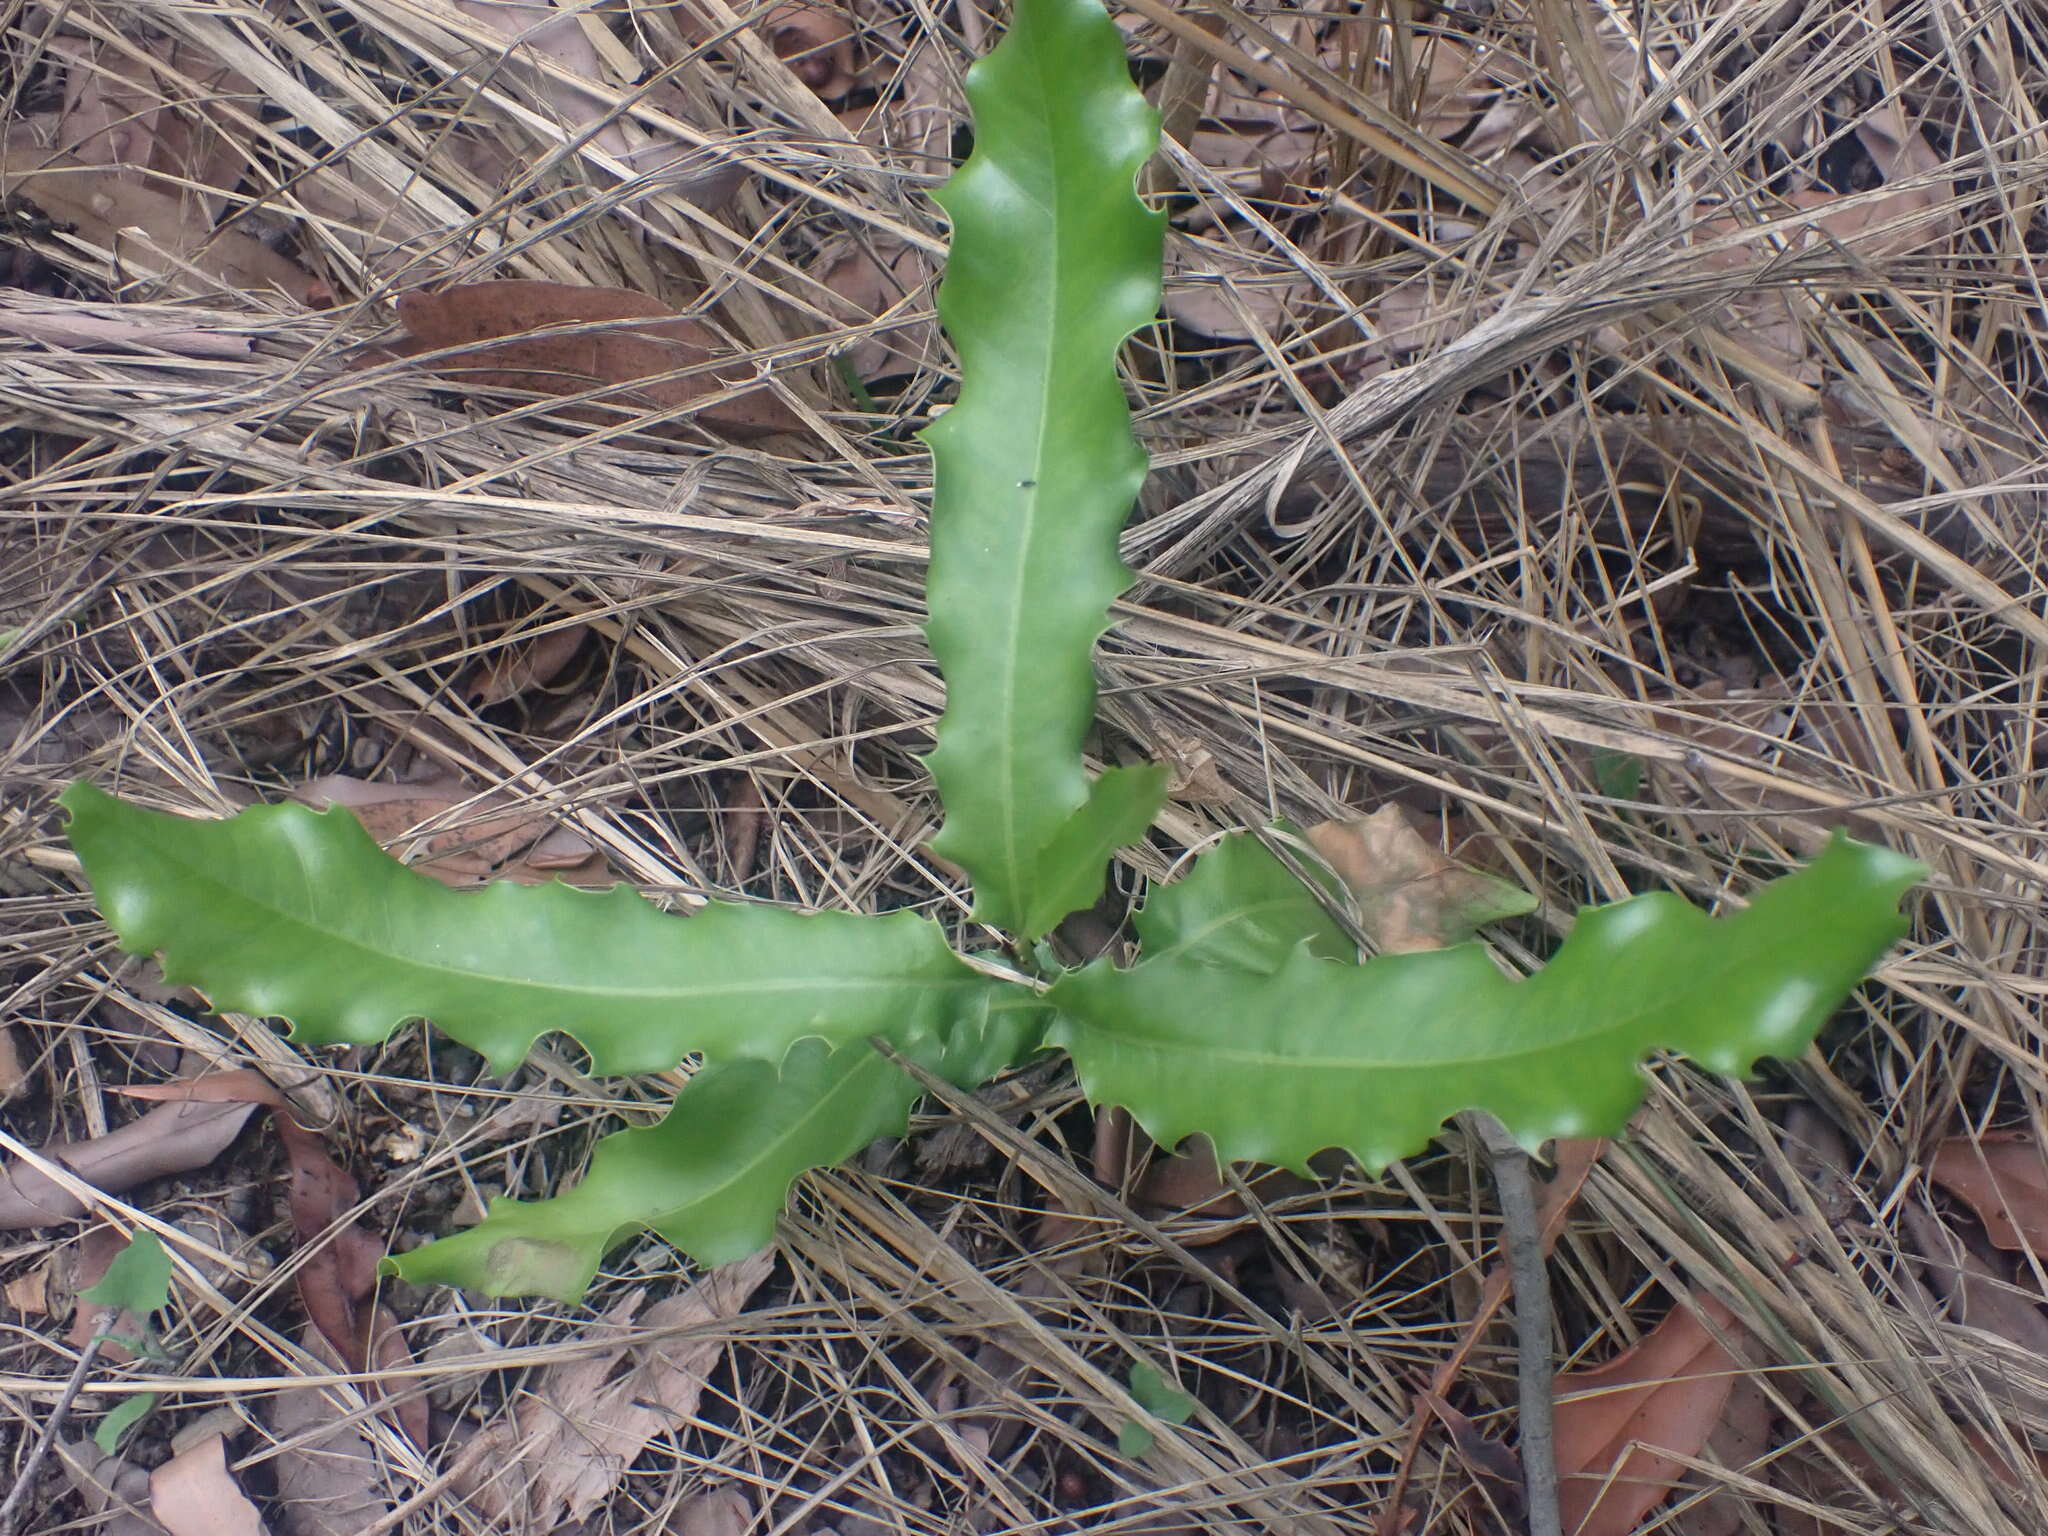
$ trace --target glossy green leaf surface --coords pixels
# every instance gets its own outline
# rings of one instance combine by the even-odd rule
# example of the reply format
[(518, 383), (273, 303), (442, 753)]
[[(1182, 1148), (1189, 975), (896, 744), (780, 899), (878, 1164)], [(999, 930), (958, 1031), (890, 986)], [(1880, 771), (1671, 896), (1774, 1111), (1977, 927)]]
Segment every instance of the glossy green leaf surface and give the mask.
[[(1133, 921), (1147, 961), (1176, 958), (1268, 975), (1279, 969), (1293, 952), (1305, 946), (1316, 957), (1340, 961), (1356, 959), (1356, 947), (1311, 890), (1251, 833), (1232, 833), (1199, 855), (1179, 879), (1155, 888)], [(1314, 871), (1314, 865), (1304, 856), (1304, 866)]]
[[(454, 1284), (494, 1295), (546, 1295), (572, 1301), (584, 1292), (608, 1250), (642, 1230), (653, 1230), (705, 1268), (739, 1259), (769, 1243), (792, 1182), (811, 1169), (839, 1164), (882, 1136), (902, 1133), (920, 1089), (910, 1075), (862, 1041), (833, 1050), (811, 1040), (798, 1045), (782, 1063), (722, 1062), (701, 1068), (658, 1124), (614, 1134), (599, 1144), (583, 1182), (561, 1195), (534, 1203), (494, 1199), (483, 1223), (391, 1261), (393, 1268), (409, 1282)], [(1039, 1044), (1047, 1011), (1019, 992), (906, 1052), (950, 1083), (971, 1088), (1004, 1070)]]
[(1421, 1149), (1453, 1113), (1485, 1109), (1530, 1149), (1552, 1137), (1617, 1135), (1644, 1094), (1640, 1064), (1651, 1051), (1677, 1051), (1720, 1073), (1744, 1074), (1761, 1055), (1795, 1055), (1904, 929), (1897, 900), (1926, 871), (1905, 856), (1838, 838), (1813, 864), (1762, 887), (1744, 910), (1713, 919), (1671, 893), (1654, 893), (1585, 912), (1548, 966), (1525, 980), (1509, 979), (1477, 944), (1344, 965), (1295, 949), (1271, 976), (1173, 955), (1120, 971), (1102, 962), (1062, 979), (1049, 995), (1058, 1012), (1050, 1038), (1070, 1051), (1091, 1100), (1125, 1106), (1163, 1147), (1205, 1131), (1224, 1161), (1265, 1161), (1305, 1171), (1309, 1156), (1328, 1147), (1347, 1149), (1372, 1171)]
[(601, 892), (504, 882), (461, 893), (395, 863), (345, 810), (317, 813), (293, 804), (262, 805), (218, 821), (191, 820), (132, 807), (80, 781), (63, 794), (70, 834), (106, 920), (131, 953), (161, 952), (167, 979), (200, 988), (215, 1008), (293, 1020), (296, 1037), (313, 1043), (376, 1042), (407, 1020), (424, 1017), (507, 1072), (542, 1034), (559, 1029), (583, 1043), (600, 1074), (666, 1070), (691, 1053), (778, 1062), (795, 1042), (814, 1037), (838, 1046), (880, 1035), (907, 1046), (975, 1007), (991, 983), (953, 955), (936, 926), (913, 915), (804, 914), (774, 907), (715, 903), (687, 919), (663, 912), (624, 886)]
[(1131, 581), (1115, 546), (1145, 473), (1115, 363), (1122, 339), (1154, 317), (1159, 303), (1163, 220), (1138, 202), (1133, 178), (1157, 144), (1158, 118), (1131, 83), (1120, 34), (1095, 0), (1019, 0), (1011, 31), (966, 77), (976, 136), (974, 153), (937, 196), (954, 227), (938, 309), (961, 357), (958, 401), (924, 434), (934, 454), (928, 637), (949, 691), (930, 764), (947, 814), (933, 847), (974, 878), (977, 917), (1030, 941), (1099, 895), (1109, 855), (1142, 834), (1164, 798), (1165, 771), (1151, 766), (1113, 770), (1090, 785), (1081, 756), (1096, 697), (1091, 654), (1113, 600)]

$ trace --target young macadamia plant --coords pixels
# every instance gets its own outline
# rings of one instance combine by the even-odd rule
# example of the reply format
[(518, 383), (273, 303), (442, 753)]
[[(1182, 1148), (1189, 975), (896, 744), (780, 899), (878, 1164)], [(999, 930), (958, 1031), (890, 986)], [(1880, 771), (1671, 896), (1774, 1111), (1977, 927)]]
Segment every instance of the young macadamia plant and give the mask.
[(64, 793), (71, 838), (117, 939), (224, 1009), (287, 1019), (304, 1044), (369, 1043), (421, 1018), (510, 1071), (543, 1033), (573, 1035), (599, 1074), (646, 1073), (704, 1060), (663, 1121), (603, 1140), (582, 1183), (548, 1201), (495, 1201), (481, 1224), (392, 1261), (401, 1275), (504, 1295), (581, 1296), (612, 1246), (650, 1229), (705, 1265), (767, 1245), (793, 1180), (903, 1128), (919, 1087), (894, 1056), (968, 1089), (1050, 1046), (1065, 1048), (1091, 1101), (1124, 1106), (1162, 1146), (1205, 1132), (1221, 1157), (1305, 1168), (1314, 1153), (1341, 1147), (1372, 1171), (1423, 1148), (1454, 1113), (1483, 1110), (1530, 1150), (1552, 1137), (1618, 1134), (1643, 1094), (1643, 1059), (1670, 1050), (1731, 1075), (1800, 1050), (1903, 929), (1898, 899), (1924, 872), (1910, 858), (1844, 838), (1720, 918), (1660, 892), (1586, 912), (1544, 969), (1517, 980), (1477, 944), (1362, 960), (1319, 898), (1250, 834), (1231, 835), (1153, 893), (1133, 923), (1141, 959), (1059, 973), (1037, 940), (1100, 896), (1114, 851), (1144, 835), (1165, 799), (1165, 772), (1140, 765), (1089, 776), (1083, 747), (1094, 713), (1093, 648), (1129, 578), (1116, 546), (1145, 470), (1116, 366), (1121, 343), (1159, 307), (1162, 223), (1135, 195), (1135, 175), (1157, 144), (1157, 118), (1131, 83), (1119, 34), (1095, 0), (1018, 0), (1008, 35), (969, 75), (974, 153), (938, 196), (954, 227), (939, 309), (961, 359), (959, 399), (927, 432), (935, 458), (927, 632), (948, 693), (930, 764), (946, 817), (933, 848), (972, 877), (976, 920), (1012, 938), (1002, 965), (970, 962), (923, 916), (815, 913), (715, 901), (688, 917), (664, 912), (632, 891), (507, 884), (457, 893), (399, 865), (346, 813), (267, 804), (215, 822), (145, 811), (81, 781)]

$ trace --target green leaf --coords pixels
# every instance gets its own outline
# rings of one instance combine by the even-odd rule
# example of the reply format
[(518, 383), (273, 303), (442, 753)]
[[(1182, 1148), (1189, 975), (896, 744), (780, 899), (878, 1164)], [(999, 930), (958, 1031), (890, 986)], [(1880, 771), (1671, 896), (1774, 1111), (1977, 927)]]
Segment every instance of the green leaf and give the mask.
[(1156, 1438), (1150, 1428), (1141, 1421), (1132, 1420), (1124, 1423), (1118, 1431), (1118, 1445), (1120, 1453), (1128, 1460), (1136, 1460), (1150, 1453), (1156, 1443)]
[(1904, 928), (1896, 902), (1926, 871), (1907, 857), (1838, 837), (1812, 865), (1760, 888), (1747, 908), (1715, 920), (1668, 892), (1645, 895), (1585, 913), (1549, 965), (1528, 980), (1509, 980), (1477, 944), (1340, 965), (1296, 949), (1272, 977), (1172, 956), (1121, 971), (1101, 962), (1061, 979), (1048, 995), (1057, 1012), (1049, 1039), (1069, 1049), (1091, 1100), (1126, 1106), (1156, 1142), (1169, 1148), (1194, 1131), (1208, 1133), (1221, 1160), (1273, 1162), (1303, 1172), (1314, 1152), (1343, 1147), (1372, 1171), (1422, 1148), (1453, 1113), (1487, 1110), (1529, 1149), (1552, 1137), (1617, 1135), (1644, 1093), (1639, 1064), (1653, 1050), (1680, 1051), (1719, 1073), (1742, 1074), (1762, 1055), (1795, 1055)]
[(99, 1283), (79, 1293), (79, 1299), (96, 1308), (109, 1308), (144, 1318), (167, 1305), (173, 1261), (153, 1231), (138, 1227), (127, 1245), (112, 1259)]
[[(1133, 922), (1148, 962), (1175, 957), (1268, 975), (1279, 969), (1292, 952), (1306, 945), (1312, 954), (1330, 960), (1355, 960), (1356, 947), (1310, 888), (1251, 833), (1233, 833), (1197, 857), (1180, 880), (1155, 888)], [(1321, 874), (1306, 858), (1303, 864), (1315, 875)]]
[(559, 1029), (582, 1042), (599, 1074), (669, 1069), (690, 1053), (778, 1061), (796, 1041), (815, 1037), (837, 1046), (879, 1035), (905, 1046), (932, 1032), (981, 997), (989, 982), (950, 952), (937, 926), (913, 915), (804, 914), (772, 907), (715, 903), (688, 919), (664, 913), (622, 885), (603, 892), (505, 882), (461, 893), (398, 865), (345, 810), (317, 813), (293, 804), (257, 806), (225, 820), (195, 821), (131, 807), (80, 781), (63, 793), (70, 834), (109, 925), (130, 952), (161, 951), (166, 978), (200, 987), (215, 1009), (289, 1018), (309, 1043), (375, 1042), (409, 1019), (427, 1018), (507, 1072), (542, 1034)]
[(159, 1397), (157, 1393), (136, 1393), (124, 1397), (102, 1417), (94, 1432), (94, 1442), (105, 1456), (115, 1455), (119, 1443), (126, 1430), (153, 1408)]
[[(539, 1294), (574, 1301), (586, 1290), (606, 1252), (643, 1229), (652, 1229), (705, 1269), (741, 1258), (768, 1244), (791, 1185), (802, 1173), (848, 1159), (880, 1136), (902, 1133), (921, 1089), (901, 1068), (862, 1041), (834, 1050), (812, 1040), (798, 1044), (779, 1067), (761, 1062), (718, 1062), (700, 1069), (659, 1124), (614, 1134), (599, 1144), (583, 1182), (555, 1199), (525, 1203), (496, 1198), (480, 1225), (388, 1262), (408, 1282), (453, 1284), (495, 1296)], [(934, 1036), (906, 1052), (939, 1076), (964, 1088), (977, 1086), (1038, 1046), (1047, 1012), (1021, 992), (997, 999), (991, 982), (986, 1017), (959, 1020), (942, 1048)]]
[(1081, 752), (1095, 703), (1092, 647), (1107, 626), (1108, 604), (1131, 583), (1115, 545), (1146, 471), (1115, 366), (1120, 342), (1157, 314), (1163, 218), (1146, 211), (1133, 190), (1136, 171), (1157, 145), (1158, 119), (1131, 83), (1120, 35), (1095, 0), (1019, 0), (1010, 33), (966, 78), (977, 133), (974, 153), (937, 196), (954, 228), (938, 309), (961, 357), (959, 400), (924, 434), (935, 461), (927, 635), (949, 690), (931, 766), (947, 815), (933, 848), (973, 876), (977, 917), (1031, 941), (1098, 896), (1114, 848), (1140, 837), (1164, 799), (1164, 768), (1121, 768), (1088, 783)]
[(1132, 1396), (1147, 1412), (1164, 1421), (1176, 1425), (1185, 1424), (1193, 1414), (1196, 1404), (1192, 1397), (1171, 1384), (1159, 1371), (1148, 1363), (1140, 1361), (1133, 1364), (1129, 1378), (1129, 1385)]
[(1640, 793), (1644, 769), (1643, 759), (1632, 754), (1602, 748), (1593, 751), (1591, 765), (1596, 788), (1603, 797), (1619, 800), (1635, 800)]

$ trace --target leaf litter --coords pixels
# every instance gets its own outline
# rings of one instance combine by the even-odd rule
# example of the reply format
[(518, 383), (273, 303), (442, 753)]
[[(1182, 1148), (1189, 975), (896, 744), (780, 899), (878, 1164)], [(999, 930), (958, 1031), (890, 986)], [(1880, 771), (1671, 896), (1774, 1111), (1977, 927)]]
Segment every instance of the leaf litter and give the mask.
[(650, 1443), (693, 1418), (709, 1376), (727, 1347), (715, 1327), (740, 1313), (774, 1266), (773, 1254), (765, 1252), (709, 1272), (684, 1290), (643, 1307), (645, 1292), (634, 1292), (604, 1315), (605, 1331), (591, 1335), (576, 1357), (545, 1367), (519, 1396), (512, 1415), (485, 1429), (464, 1448), (455, 1476), (463, 1495), (494, 1518), (522, 1521), (526, 1529), (551, 1530), (584, 1517), (606, 1500)]
[[(1810, 7), (1568, 12), (1516, 5), (1366, 18), (1308, 6), (1213, 19), (1208, 44), (1163, 35), (1140, 63), (1188, 130), (1154, 188), (1175, 219), (1177, 322), (1130, 351), (1161, 476), (1126, 545), (1151, 578), (1103, 665), (1111, 744), (1161, 757), (1199, 741), (1215, 783), (1313, 824), (1392, 797), (1500, 838), (1543, 880), (1524, 938), (1611, 878), (1729, 892), (1844, 819), (1950, 860), (1914, 953), (1826, 1043), (1828, 1073), (1712, 1091), (1668, 1068), (1625, 1156), (1601, 1160), (1558, 1251), (1566, 1337), (1622, 1330), (1647, 1260), (1743, 1283), (1832, 1397), (1752, 1475), (1789, 1501), (1808, 1467), (1851, 1464), (1865, 1485), (1825, 1488), (1829, 1531), (2041, 1529), (2036, 1472), (1996, 1447), (2026, 1412), (1987, 1394), (1973, 1337), (2007, 1341), (1992, 1377), (2027, 1386), (2029, 1166), (1944, 1181), (1932, 1231), (1899, 1184), (1922, 1154), (1947, 1172), (1960, 1125), (2038, 1123), (2042, 1087), (2024, 1006), (2038, 989), (2038, 816), (2023, 637), (2039, 583), (2037, 231), (2039, 28), (2021, 6), (1902, 4), (1868, 16)], [(85, 5), (59, 15), (5, 142), (10, 333), (0, 347), (26, 458), (0, 583), (0, 767), (8, 810), (33, 815), (51, 765), (131, 770), (193, 810), (246, 783), (272, 724), (329, 713), (275, 782), (305, 785), (408, 747), (368, 691), (405, 682), (450, 791), (516, 785), (472, 819), (574, 803), (627, 877), (673, 892), (700, 889), (709, 762), (739, 759), (777, 806), (750, 890), (805, 902), (888, 888), (890, 901), (950, 901), (888, 813), (844, 814), (844, 785), (915, 784), (920, 677), (899, 559), (837, 556), (814, 532), (915, 538), (922, 482), (893, 425), (948, 398), (923, 265), (943, 231), (916, 196), (952, 155), (962, 66), (1002, 21), (979, 8), (479, 8), (458, 25), (377, 0), (249, 14), (203, 0), (149, 16)], [(753, 1427), (760, 1489), (833, 1479), (885, 1529), (962, 1512), (1003, 1530), (1154, 1496), (1096, 1481), (1099, 1436), (1044, 1404), (1088, 1359), (1076, 1332), (1015, 1329), (1016, 1387), (974, 1411), (1046, 1452), (995, 1466), (934, 1437), (914, 1392), (954, 1329), (993, 1329), (998, 1290), (919, 1291), (925, 1256), (947, 1241), (1022, 1293), (1039, 1273), (1011, 1237), (1015, 1172), (903, 1184), (841, 1177), (789, 1218), (798, 1280), (835, 1318), (794, 1308), (757, 1359), (801, 1359), (815, 1381)], [(1379, 1514), (1354, 1469), (1402, 1446), (1413, 1387), (1320, 1322), (1286, 1332), (1196, 1303), (1321, 1212), (1309, 1191), (1270, 1200), (1273, 1234), (1231, 1233), (1186, 1272), (1089, 1203), (1052, 1299), (1164, 1337), (1205, 1401), (1231, 1382), (1230, 1423), (1275, 1422), (1183, 1475), (1184, 1522), (1225, 1528), (1231, 1499), (1293, 1499), (1279, 1528), (1347, 1530)], [(570, 381), (621, 395), (597, 433), (466, 387), (422, 361), (336, 397), (329, 360), (374, 338), (399, 293), (507, 278), (626, 290), (720, 327), (709, 375), (741, 386), (774, 367), (838, 438), (733, 438), (698, 414), (705, 458), (657, 456), (611, 426), (669, 409), (598, 373)], [(473, 607), (532, 572), (633, 635), (627, 712), (524, 735), (458, 705)], [(1371, 1315), (1432, 1374), (1478, 1315), (1458, 1236), (1473, 1210), (1451, 1160), (1429, 1157), (1398, 1187), (1336, 1186), (1372, 1223)], [(95, 1093), (56, 1020), (91, 1017), (74, 947), (20, 901), (76, 900), (29, 820), (3, 828), (11, 1030), (35, 1071), (6, 1111), (26, 1145), (50, 1094)], [(1819, 1098), (1852, 1134), (1848, 1186), (1896, 1224), (1787, 1218), (1762, 1180), (1782, 1094)], [(563, 1123), (457, 1173), (440, 1153), (479, 1122), (453, 1116), (392, 1192), (541, 1180), (592, 1104), (570, 1061), (546, 1064)], [(278, 578), (296, 636), (252, 646), (214, 598), (230, 567)], [(1191, 795), (1118, 877), (1126, 884), (1237, 818)], [(870, 401), (780, 363), (831, 332), (883, 322), (850, 361)], [(1583, 280), (1549, 351), (1510, 356), (1487, 332)], [(343, 567), (368, 597), (341, 629), (288, 578)], [(890, 280), (830, 302), (816, 290), (846, 248), (874, 253)], [(1386, 440), (1350, 429), (1388, 381), (1423, 390)], [(1643, 765), (1626, 808), (1591, 795), (1594, 751)], [(344, 1059), (327, 1092), (361, 1110), (391, 1063)], [(1482, 1427), (1498, 1381), (1483, 1369), (1440, 1390)], [(1133, 1219), (1200, 1208), (1204, 1169)], [(1444, 190), (1474, 174), (1508, 190), (1498, 214)], [(532, 1315), (524, 1338), (576, 1338), (588, 1318)], [(108, 1083), (128, 1044), (78, 1025)], [(427, 569), (446, 588), (418, 604), (392, 575)], [(9, 1297), (33, 1292), (43, 1248), (6, 1274)], [(1796, 1526), (1749, 1484), (1737, 1491), (1765, 1525)], [(693, 1452), (739, 1455), (714, 1426), (693, 1425)], [(438, 838), (446, 801), (390, 835)], [(73, 559), (83, 539), (106, 548), (118, 579)], [(173, 520), (200, 534), (161, 560)], [(114, 299), (201, 295), (207, 309)], [(1189, 644), (1200, 678), (1161, 669)]]

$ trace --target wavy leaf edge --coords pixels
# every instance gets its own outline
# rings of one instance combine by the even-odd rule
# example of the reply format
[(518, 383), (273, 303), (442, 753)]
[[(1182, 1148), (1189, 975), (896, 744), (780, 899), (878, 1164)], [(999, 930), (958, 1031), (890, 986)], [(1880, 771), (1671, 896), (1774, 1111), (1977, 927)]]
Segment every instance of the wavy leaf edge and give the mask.
[(72, 841), (116, 939), (132, 953), (161, 953), (165, 978), (200, 989), (213, 1009), (290, 1020), (294, 1038), (309, 1044), (373, 1043), (422, 1018), (508, 1072), (550, 1031), (578, 1040), (603, 1075), (668, 1070), (693, 1054), (776, 1062), (807, 1038), (836, 1047), (877, 1035), (911, 1048), (1003, 983), (986, 978), (954, 953), (935, 924), (913, 914), (806, 913), (776, 906), (715, 902), (687, 917), (664, 912), (624, 884), (604, 891), (502, 882), (457, 892), (396, 862), (344, 809), (317, 812), (289, 802), (251, 807), (226, 818), (187, 818), (135, 807), (81, 780), (60, 795)]
[[(1090, 1102), (1126, 1107), (1158, 1144), (1170, 1148), (1197, 1131), (1210, 1136), (1223, 1160), (1268, 1162), (1306, 1173), (1313, 1154), (1340, 1147), (1372, 1172), (1421, 1150), (1457, 1112), (1488, 1111), (1531, 1151), (1556, 1136), (1618, 1135), (1647, 1089), (1641, 1065), (1653, 1052), (1674, 1051), (1726, 1075), (1745, 1075), (1761, 1057), (1796, 1055), (1906, 927), (1897, 902), (1927, 871), (1917, 860), (1838, 835), (1816, 860), (1759, 888), (1740, 911), (1712, 918), (1672, 892), (1653, 892), (1587, 911), (1548, 963), (1529, 977), (1511, 981), (1478, 943), (1353, 963), (1316, 956), (1301, 942), (1271, 974), (1182, 955), (1118, 968), (1104, 960), (1060, 978), (1047, 995), (1056, 1012), (1048, 1041), (1069, 1051)], [(1655, 1000), (1700, 948), (1719, 965), (1713, 998), (1662, 1005)], [(1577, 1036), (1541, 1031), (1581, 1005)], [(1818, 907), (1830, 912), (1827, 926), (1788, 919)]]
[(1098, 896), (1114, 849), (1140, 837), (1164, 801), (1165, 773), (1149, 765), (1087, 777), (1081, 748), (1094, 719), (1093, 647), (1109, 624), (1109, 603), (1132, 582), (1115, 546), (1146, 472), (1115, 361), (1122, 342), (1159, 312), (1164, 220), (1136, 197), (1135, 175), (1156, 147), (1159, 117), (1131, 82), (1120, 33), (1096, 0), (1025, 0), (997, 47), (970, 68), (965, 82), (977, 133), (973, 152), (934, 198), (952, 219), (952, 237), (937, 308), (962, 362), (958, 399), (922, 434), (935, 459), (926, 635), (948, 689), (934, 750), (927, 756), (946, 816), (932, 848), (970, 873), (977, 919), (1031, 941)]

